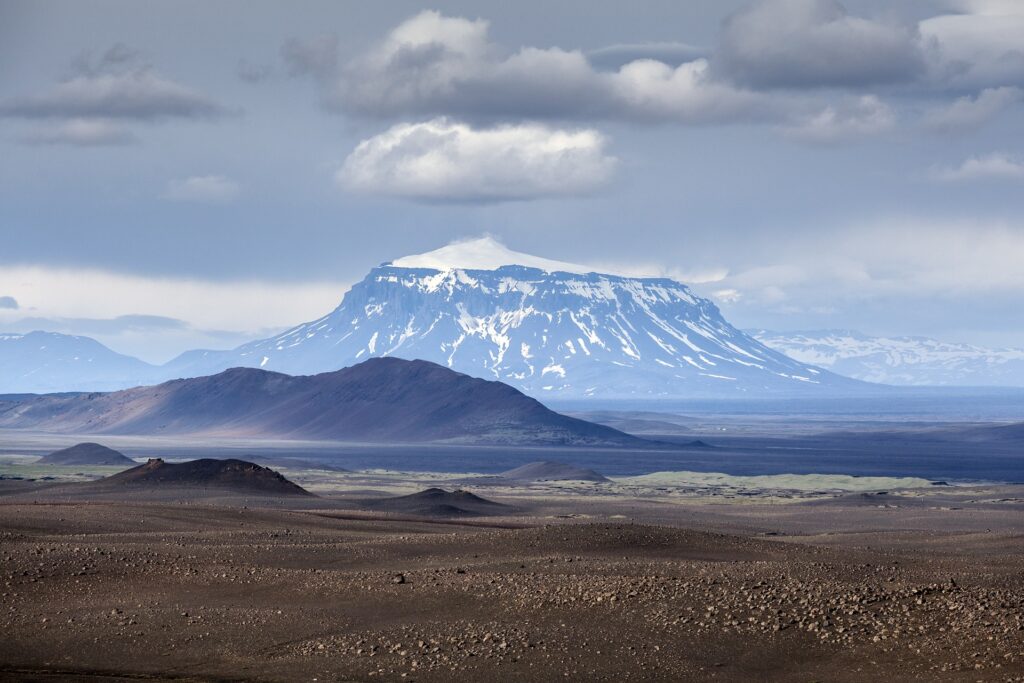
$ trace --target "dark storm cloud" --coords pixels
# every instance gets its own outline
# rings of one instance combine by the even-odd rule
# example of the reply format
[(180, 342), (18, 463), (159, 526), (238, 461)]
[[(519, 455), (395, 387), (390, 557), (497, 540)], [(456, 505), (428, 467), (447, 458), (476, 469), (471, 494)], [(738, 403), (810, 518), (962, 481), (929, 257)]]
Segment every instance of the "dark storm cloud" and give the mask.
[(739, 83), (758, 88), (859, 87), (912, 81), (925, 73), (926, 60), (916, 29), (851, 16), (836, 0), (761, 0), (727, 18), (724, 23), (714, 61), (715, 71)]

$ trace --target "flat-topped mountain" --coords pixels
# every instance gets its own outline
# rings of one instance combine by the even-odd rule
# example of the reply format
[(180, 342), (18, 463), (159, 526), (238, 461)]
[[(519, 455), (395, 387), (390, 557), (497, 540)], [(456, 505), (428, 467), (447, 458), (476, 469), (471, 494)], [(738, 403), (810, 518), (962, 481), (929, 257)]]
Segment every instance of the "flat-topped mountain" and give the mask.
[(705, 396), (820, 395), (827, 392), (867, 390), (871, 387), (784, 356), (728, 323), (714, 303), (693, 293), (685, 284), (666, 277), (642, 278), (595, 272), (588, 268), (511, 251), (491, 238), (481, 238), (380, 265), (350, 289), (334, 312), (268, 339), (254, 341), (230, 351), (192, 351), (164, 367), (183, 376), (209, 374), (234, 366), (258, 367), (293, 374), (319, 373), (340, 368), (370, 357), (422, 358), (473, 376), (503, 381), (535, 397), (659, 398)]
[(251, 368), (235, 368), (213, 376), (171, 381), (156, 386), (67, 397), (46, 396), (16, 403), (0, 404), (0, 426), (72, 433), (108, 433), (141, 435), (188, 434), (381, 442), (429, 442), (628, 447), (651, 447), (652, 443), (603, 426), (558, 414), (506, 384), (469, 377), (428, 361), (376, 358), (333, 373), (296, 377)]
[(120, 452), (97, 443), (85, 442), (49, 454), (39, 459), (36, 464), (57, 465), (118, 465), (133, 466), (137, 463)]
[(208, 487), (246, 492), (279, 495), (309, 496), (313, 495), (273, 470), (253, 463), (234, 459), (201, 459), (178, 463), (168, 463), (161, 459), (151, 459), (146, 463), (95, 482), (99, 485), (114, 485), (140, 488), (145, 487), (165, 488), (169, 487), (204, 488)]

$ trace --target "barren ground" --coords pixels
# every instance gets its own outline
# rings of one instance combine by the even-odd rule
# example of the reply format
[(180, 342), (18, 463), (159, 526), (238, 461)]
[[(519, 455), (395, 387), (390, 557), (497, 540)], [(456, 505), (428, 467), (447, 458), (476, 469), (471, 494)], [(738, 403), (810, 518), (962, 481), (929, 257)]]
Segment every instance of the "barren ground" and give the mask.
[(531, 491), (517, 497), (481, 489), (476, 492), (514, 506), (515, 515), (474, 519), (418, 520), (355, 510), (351, 498), (325, 497), (303, 509), (233, 497), (143, 496), (116, 502), (14, 491), (24, 483), (6, 482), (8, 495), (0, 496), (0, 633), (0, 678), (8, 680), (321, 680), (512, 681), (581, 680), (852, 681), (1024, 681), (1024, 514), (1020, 488), (873, 498), (859, 495), (780, 505), (747, 501), (725, 504)]

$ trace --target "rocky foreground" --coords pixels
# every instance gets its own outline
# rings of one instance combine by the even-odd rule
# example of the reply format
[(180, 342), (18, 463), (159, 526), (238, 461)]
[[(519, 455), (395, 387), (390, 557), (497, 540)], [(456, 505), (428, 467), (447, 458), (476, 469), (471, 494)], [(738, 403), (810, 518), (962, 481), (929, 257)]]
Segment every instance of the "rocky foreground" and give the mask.
[(328, 511), (296, 512), (206, 506), (89, 503), (36, 505), (0, 504), (0, 580), (2, 587), (0, 678), (12, 680), (143, 677), (160, 680), (503, 680), (938, 681), (1024, 681), (1024, 571), (1020, 563), (1020, 535), (1005, 535), (991, 545), (974, 539), (967, 553), (932, 537), (926, 546), (889, 533), (841, 547), (614, 521), (549, 524), (534, 519), (422, 522), (358, 519)]

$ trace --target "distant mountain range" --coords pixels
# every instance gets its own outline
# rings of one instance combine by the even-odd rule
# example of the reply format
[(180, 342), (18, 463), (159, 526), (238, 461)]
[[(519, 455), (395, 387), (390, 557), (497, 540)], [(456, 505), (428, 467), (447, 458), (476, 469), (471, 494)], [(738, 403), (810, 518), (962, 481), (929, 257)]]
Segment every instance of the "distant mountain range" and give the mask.
[(953, 344), (922, 337), (890, 337), (870, 336), (847, 330), (828, 330), (793, 332), (756, 331), (748, 331), (764, 344), (799, 361), (827, 369), (838, 374), (869, 382), (909, 386), (981, 386), (1024, 387), (1024, 349), (993, 349), (964, 344)]
[(90, 338), (42, 332), (0, 336), (0, 394), (115, 390), (181, 378), (210, 376), (232, 367), (257, 368), (298, 375), (332, 372), (375, 356), (427, 360), (475, 377), (500, 380), (540, 399), (615, 399), (848, 395), (881, 390), (876, 384), (928, 386), (1024, 386), (1024, 349), (990, 349), (917, 337), (874, 337), (843, 330), (801, 332), (741, 331), (727, 322), (712, 302), (696, 295), (684, 285), (668, 278), (635, 278), (592, 272), (584, 267), (514, 252), (487, 237), (382, 264), (351, 288), (333, 312), (271, 338), (254, 341), (231, 350), (192, 350), (159, 367), (116, 353)]
[(175, 378), (206, 376), (234, 367), (251, 367), (297, 375), (331, 372), (375, 356), (428, 360), (469, 375), (506, 382), (535, 397), (674, 398), (713, 396), (808, 395), (859, 390), (860, 384), (780, 354), (728, 323), (713, 302), (698, 296), (682, 283), (666, 278), (635, 278), (592, 272), (583, 267), (513, 252), (488, 237), (380, 265), (350, 289), (334, 312), (268, 339), (255, 341), (229, 351), (190, 350), (160, 368), (108, 352), (109, 356), (76, 351), (75, 344), (92, 348), (95, 342), (69, 337), (65, 348), (33, 339), (33, 335), (0, 339), (0, 358), (15, 348), (17, 372), (0, 378), (0, 393), (120, 388)]
[(42, 393), (76, 391), (102, 391), (119, 389), (155, 380), (161, 376), (162, 369), (135, 358), (117, 353), (95, 340), (88, 337), (38, 331), (25, 334), (0, 334), (0, 393)]
[(133, 388), (116, 392), (38, 397), (0, 404), (0, 427), (80, 434), (183, 435), (311, 439), (390, 443), (432, 442), (519, 445), (620, 447), (646, 448), (657, 445), (607, 427), (556, 413), (510, 386), (467, 376), (430, 362), (378, 357), (336, 372), (297, 377), (257, 369), (235, 368), (212, 376), (170, 381), (156, 386)]

